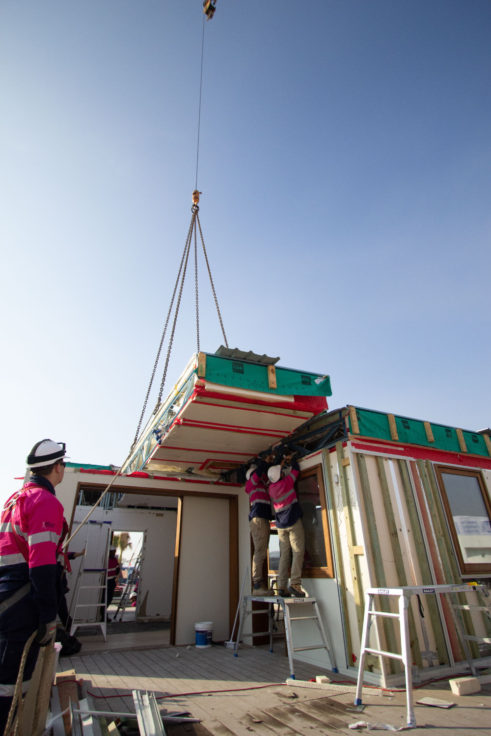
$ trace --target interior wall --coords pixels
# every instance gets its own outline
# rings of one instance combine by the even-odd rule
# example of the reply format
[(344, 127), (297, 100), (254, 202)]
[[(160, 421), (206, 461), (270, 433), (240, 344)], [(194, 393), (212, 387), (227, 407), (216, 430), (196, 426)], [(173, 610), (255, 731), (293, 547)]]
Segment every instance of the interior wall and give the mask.
[(229, 638), (230, 600), (230, 540), (229, 499), (207, 498), (196, 496), (185, 496), (182, 501), (181, 549), (180, 548), (176, 617), (176, 645), (195, 644), (195, 623), (212, 621), (214, 625), (212, 638), (217, 641), (224, 641)]
[[(174, 553), (176, 530), (176, 512), (167, 510), (117, 509), (107, 511), (97, 508), (91, 517), (91, 521), (106, 522), (112, 531), (141, 531), (145, 533), (145, 538), (138, 599), (137, 617), (170, 620), (172, 607), (172, 587), (174, 563)], [(70, 546), (70, 550), (76, 551), (83, 549), (94, 525), (89, 523), (83, 527)], [(80, 522), (87, 513), (88, 507), (77, 507), (74, 518), (74, 526)], [(69, 587), (73, 590), (80, 563), (78, 558), (73, 566), (73, 572), (69, 577)]]
[(116, 509), (111, 512), (113, 520), (112, 526), (113, 530), (141, 531), (145, 533), (138, 595), (137, 618), (146, 618), (170, 620), (171, 613), (175, 539), (176, 535), (176, 512), (172, 510), (147, 511), (142, 509)]

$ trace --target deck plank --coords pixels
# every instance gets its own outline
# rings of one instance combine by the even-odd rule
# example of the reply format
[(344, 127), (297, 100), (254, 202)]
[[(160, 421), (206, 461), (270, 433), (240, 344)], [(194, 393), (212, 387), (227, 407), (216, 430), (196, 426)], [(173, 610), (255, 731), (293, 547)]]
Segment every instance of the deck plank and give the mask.
[[(289, 673), (288, 658), (277, 652), (271, 654), (265, 647), (241, 647), (239, 657), (234, 657), (232, 650), (216, 645), (203, 651), (192, 647), (174, 647), (118, 651), (84, 652), (60, 660), (59, 670), (74, 669), (77, 680), (83, 679), (88, 682), (88, 690), (96, 695), (95, 706), (101, 710), (133, 712), (134, 708), (131, 695), (132, 689), (149, 690), (155, 693), (159, 707), (187, 712), (201, 720), (201, 724), (184, 724), (179, 732), (170, 731), (178, 728), (177, 724), (169, 726), (169, 736), (270, 736), (295, 733), (322, 736), (350, 733), (348, 725), (360, 719), (360, 715), (352, 711), (355, 689), (345, 682), (322, 688), (301, 686), (316, 674), (326, 674), (335, 680), (333, 673), (301, 662), (295, 662), (297, 681), (286, 683)], [(416, 705), (416, 716), (419, 727), (413, 733), (423, 735), (431, 727), (433, 736), (459, 736), (472, 730), (474, 736), (489, 735), (489, 713), (491, 709), (491, 685), (485, 685), (477, 696), (459, 699), (459, 708), (453, 709), (451, 723), (447, 711)], [(398, 727), (404, 725), (406, 714), (405, 692), (393, 692), (390, 698), (381, 698), (379, 690), (366, 687), (363, 694), (364, 711), (361, 719), (373, 723), (389, 723)], [(418, 693), (454, 701), (448, 690), (447, 682)], [(476, 701), (483, 706), (476, 709)]]
[(301, 708), (301, 704), (287, 707), (277, 706), (267, 712), (279, 720), (283, 720), (292, 728), (300, 734), (306, 734), (312, 736), (313, 732), (318, 736), (332, 736), (332, 728), (342, 728), (345, 724), (339, 720), (337, 724), (332, 721), (327, 722), (313, 716), (309, 712), (310, 703)]

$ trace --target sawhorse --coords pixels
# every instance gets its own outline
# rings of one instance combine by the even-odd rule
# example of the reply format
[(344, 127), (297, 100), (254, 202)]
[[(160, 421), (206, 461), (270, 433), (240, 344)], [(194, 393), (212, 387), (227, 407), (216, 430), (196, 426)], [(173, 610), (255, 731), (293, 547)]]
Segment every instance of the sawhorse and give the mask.
[[(429, 586), (408, 586), (396, 588), (369, 588), (365, 594), (365, 608), (361, 641), (360, 657), (355, 702), (357, 706), (362, 704), (363, 675), (366, 655), (368, 653), (400, 660), (404, 664), (405, 675), (407, 718), (407, 727), (415, 727), (416, 723), (414, 712), (410, 640), (409, 631), (408, 612), (411, 595), (434, 594), (469, 593), (478, 590), (484, 590), (484, 586), (461, 584), (448, 584)], [(401, 653), (391, 652), (370, 648), (368, 644), (371, 622), (371, 617), (399, 618), (401, 647)], [(398, 598), (398, 613), (376, 610), (373, 606), (375, 596), (390, 596)], [(454, 619), (471, 672), (475, 673), (465, 635), (457, 616)]]

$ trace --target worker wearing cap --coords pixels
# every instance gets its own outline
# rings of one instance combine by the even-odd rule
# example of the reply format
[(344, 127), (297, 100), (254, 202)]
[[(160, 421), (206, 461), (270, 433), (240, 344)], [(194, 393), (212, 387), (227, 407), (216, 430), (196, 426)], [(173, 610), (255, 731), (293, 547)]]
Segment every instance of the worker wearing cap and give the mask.
[(254, 595), (267, 595), (268, 587), (263, 575), (264, 563), (266, 559), (270, 534), (270, 522), (272, 518), (271, 503), (267, 488), (267, 462), (261, 458), (257, 458), (247, 471), (245, 490), (249, 497), (250, 506), (249, 519), (249, 527), (254, 549), (252, 563), (252, 591)]
[[(299, 467), (291, 452), (283, 455), (281, 462), (270, 466), (268, 470), (269, 485), (268, 490), (275, 510), (275, 523), (278, 533), (280, 555), (278, 575), (278, 594), (282, 596), (305, 597), (305, 593), (301, 586), (301, 576), (304, 558), (305, 546), (305, 536), (302, 518), (302, 512), (295, 489), (295, 483), (299, 473)], [(288, 573), (290, 565), (291, 559), (290, 586), (288, 586)]]
[(27, 691), (40, 646), (51, 644), (55, 633), (58, 602), (57, 575), (57, 555), (63, 530), (64, 517), (62, 505), (55, 495), (55, 487), (64, 479), (65, 444), (46, 439), (35, 444), (28, 456), (27, 461), (30, 477), (21, 490), (13, 494), (7, 501), (1, 513), (0, 536), (0, 733), (4, 733), (25, 644), (32, 634), (38, 631), (26, 657), (22, 691)]

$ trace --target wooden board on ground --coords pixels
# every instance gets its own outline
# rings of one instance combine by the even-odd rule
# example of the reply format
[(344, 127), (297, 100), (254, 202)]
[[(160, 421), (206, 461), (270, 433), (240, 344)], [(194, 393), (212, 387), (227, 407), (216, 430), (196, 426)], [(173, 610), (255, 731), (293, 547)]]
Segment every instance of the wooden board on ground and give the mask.
[[(76, 680), (75, 669), (57, 674), (55, 682), (58, 689), (60, 705), (62, 713), (68, 708), (70, 701), (74, 708), (78, 708), (79, 703), (78, 684)], [(66, 735), (71, 735), (70, 712), (63, 714), (63, 719)]]
[(21, 733), (25, 736), (40, 736), (44, 732), (54, 674), (56, 653), (53, 645), (40, 648), (34, 672), (33, 673), (30, 686), (24, 700), (24, 704)]

